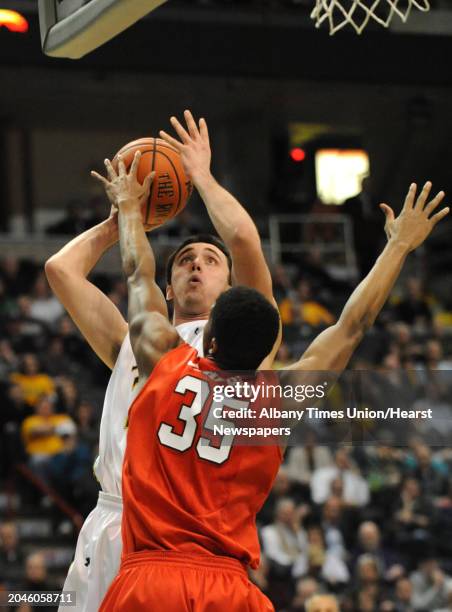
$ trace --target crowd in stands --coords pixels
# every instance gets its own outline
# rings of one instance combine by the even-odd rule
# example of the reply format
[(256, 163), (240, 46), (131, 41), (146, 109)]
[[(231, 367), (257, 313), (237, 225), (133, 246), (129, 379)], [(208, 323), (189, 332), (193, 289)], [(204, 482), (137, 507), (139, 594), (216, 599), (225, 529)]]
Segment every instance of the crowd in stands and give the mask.
[[(252, 579), (269, 595), (279, 612), (307, 611), (306, 602), (316, 594), (331, 593), (343, 612), (436, 612), (452, 609), (452, 453), (448, 446), (452, 429), (450, 404), (452, 353), (447, 329), (441, 326), (441, 306), (416, 277), (408, 277), (392, 298), (350, 365), (351, 371), (366, 371), (365, 398), (398, 397), (408, 406), (429, 406), (442, 415), (441, 424), (414, 422), (402, 445), (396, 431), (386, 431), (387, 437), (371, 444), (350, 446), (327, 439), (321, 426), (306, 428), (301, 446), (288, 448), (273, 489), (257, 518), (263, 553), (261, 566), (252, 573)], [(8, 257), (0, 261), (0, 497), (13, 489), (24, 509), (32, 507), (36, 516), (50, 516), (57, 531), (67, 519), (55, 505), (53, 492), (85, 517), (95, 505), (98, 487), (91, 470), (96, 455), (103, 394), (110, 374), (93, 354), (49, 288), (41, 265)], [(336, 321), (352, 287), (332, 277), (314, 252), (299, 267), (278, 265), (273, 270), (274, 289), (284, 326), (284, 338), (275, 365), (280, 369), (299, 357), (316, 334)], [(19, 510), (6, 507), (0, 507), (0, 587), (42, 590), (62, 587), (49, 577), (46, 549), (22, 547), (20, 525), (15, 516)], [(127, 288), (122, 278), (97, 276), (92, 278), (126, 314)], [(38, 487), (16, 467), (23, 466), (45, 487)]]

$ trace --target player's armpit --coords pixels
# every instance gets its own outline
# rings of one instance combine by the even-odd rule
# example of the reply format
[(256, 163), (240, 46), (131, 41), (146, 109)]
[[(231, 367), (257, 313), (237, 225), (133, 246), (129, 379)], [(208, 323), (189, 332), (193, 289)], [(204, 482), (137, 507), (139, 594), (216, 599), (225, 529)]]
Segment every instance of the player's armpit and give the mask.
[(116, 306), (94, 285), (83, 276), (69, 272), (66, 267), (60, 265), (51, 259), (46, 264), (45, 269), (48, 281), (53, 291), (63, 305), (83, 336), (100, 359), (110, 368), (114, 367), (121, 345), (127, 332), (127, 324)]
[(147, 379), (155, 366), (162, 356), (166, 353), (179, 345), (182, 341), (176, 329), (168, 320), (165, 316), (157, 312), (145, 312), (137, 315), (130, 321), (130, 336), (132, 348), (137, 364), (141, 383)]

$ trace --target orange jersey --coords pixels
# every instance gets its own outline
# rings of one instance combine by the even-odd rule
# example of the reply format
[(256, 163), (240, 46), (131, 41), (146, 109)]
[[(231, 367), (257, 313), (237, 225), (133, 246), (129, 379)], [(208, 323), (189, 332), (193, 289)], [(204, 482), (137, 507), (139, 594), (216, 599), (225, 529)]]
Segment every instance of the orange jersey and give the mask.
[(260, 553), (255, 518), (270, 491), (282, 459), (282, 454), (279, 446), (241, 446), (227, 443), (220, 437), (209, 438), (203, 428), (208, 428), (212, 399), (212, 390), (205, 372), (219, 369), (210, 359), (199, 357), (196, 350), (185, 343), (162, 357), (130, 408), (127, 443), (123, 468), (123, 498), (124, 508), (122, 528), (124, 555), (139, 551), (175, 551), (186, 554), (219, 555), (232, 557), (257, 568)]

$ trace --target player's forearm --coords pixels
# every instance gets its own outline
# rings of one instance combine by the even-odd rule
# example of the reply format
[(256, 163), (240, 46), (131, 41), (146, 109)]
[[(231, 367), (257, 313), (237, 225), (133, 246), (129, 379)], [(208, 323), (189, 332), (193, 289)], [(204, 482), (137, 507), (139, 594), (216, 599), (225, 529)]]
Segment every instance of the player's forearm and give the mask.
[(121, 257), (123, 270), (128, 280), (129, 284), (144, 291), (155, 281), (155, 276), (156, 268), (154, 255), (146, 235), (143, 224), (140, 206), (136, 202), (132, 201), (121, 205), (118, 218), (119, 220), (119, 236)]
[(364, 331), (372, 325), (386, 301), (399, 275), (409, 251), (405, 245), (396, 241), (389, 241), (369, 273), (358, 286), (352, 294), (344, 308), (338, 323), (349, 325), (355, 332)]
[(195, 185), (205, 205), (210, 218), (216, 230), (229, 249), (233, 250), (235, 246), (243, 240), (260, 242), (258, 233), (255, 225), (250, 216), (237, 199), (218, 183), (210, 173), (204, 176), (196, 178)]
[(63, 273), (69, 272), (86, 278), (102, 256), (118, 239), (118, 226), (116, 217), (111, 217), (101, 223), (89, 229), (73, 239), (49, 259), (46, 263), (46, 272), (50, 283), (52, 284), (52, 278), (60, 272)]

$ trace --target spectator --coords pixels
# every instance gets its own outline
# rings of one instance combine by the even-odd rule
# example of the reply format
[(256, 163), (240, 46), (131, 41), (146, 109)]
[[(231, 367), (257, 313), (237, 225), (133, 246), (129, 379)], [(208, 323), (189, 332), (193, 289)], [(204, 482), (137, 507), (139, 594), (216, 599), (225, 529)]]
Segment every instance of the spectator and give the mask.
[(258, 515), (259, 522), (266, 525), (272, 521), (275, 513), (275, 506), (280, 499), (290, 496), (292, 492), (292, 484), (285, 465), (281, 465), (279, 469), (271, 490), (270, 494), (264, 504), (264, 505)]
[(21, 277), (19, 261), (15, 257), (7, 256), (0, 262), (0, 276), (5, 286), (7, 295), (11, 298), (15, 298), (23, 292), (25, 287)]
[(86, 475), (91, 473), (92, 467), (92, 457), (89, 449), (85, 444), (78, 441), (77, 436), (77, 427), (70, 419), (58, 425), (57, 431), (62, 440), (62, 449), (51, 456), (48, 462), (46, 471), (51, 484), (62, 497), (67, 500), (73, 505), (78, 506), (79, 486), (82, 485)]
[(36, 279), (32, 290), (30, 314), (32, 318), (41, 321), (50, 327), (54, 326), (56, 322), (64, 313), (64, 308), (55, 296), (51, 292), (44, 272), (41, 272)]
[(348, 454), (344, 449), (339, 449), (335, 455), (335, 466), (317, 468), (313, 473), (311, 483), (311, 495), (313, 500), (316, 504), (320, 504), (324, 503), (330, 494), (333, 481), (339, 477), (343, 483), (343, 499), (346, 504), (352, 506), (365, 506), (369, 501), (369, 491), (367, 483), (361, 476), (356, 468), (352, 469), (352, 464)]
[(408, 324), (423, 328), (430, 326), (432, 322), (432, 312), (424, 291), (422, 282), (417, 277), (409, 277), (406, 281), (406, 296), (400, 301), (395, 310), (395, 315), (398, 321), (402, 321)]
[(63, 450), (64, 446), (59, 428), (73, 424), (69, 416), (65, 414), (54, 414), (54, 401), (53, 397), (46, 395), (42, 395), (39, 399), (35, 407), (35, 415), (26, 418), (22, 425), (22, 436), (26, 451), (29, 456), (31, 467), (42, 477), (46, 479), (47, 475), (46, 468), (47, 463), (50, 457)]
[(6, 339), (0, 339), (0, 380), (8, 379), (10, 374), (17, 370), (19, 366), (19, 360), (16, 354), (11, 345), (10, 341)]
[(392, 446), (391, 434), (387, 432), (386, 436), (388, 444), (383, 443), (370, 446), (365, 449), (367, 458), (369, 465), (367, 472), (367, 479), (375, 504), (380, 508), (388, 507), (388, 502), (387, 495), (391, 493), (394, 488), (399, 486), (402, 476), (402, 471), (403, 455), (401, 450)]
[(358, 557), (356, 565), (356, 576), (358, 588), (358, 591), (364, 590), (369, 593), (373, 594), (374, 599), (378, 599), (380, 584), (382, 576), (377, 558), (370, 554), (366, 553)]
[(343, 516), (343, 504), (340, 498), (331, 495), (325, 503), (322, 510), (322, 526), (325, 536), (326, 544), (330, 550), (333, 550), (342, 559), (346, 551), (342, 524), (341, 524)]
[(291, 607), (289, 612), (304, 612), (306, 608), (306, 603), (310, 598), (319, 593), (320, 587), (318, 581), (314, 578), (308, 577), (298, 579), (295, 589), (295, 595), (292, 601)]
[(380, 530), (376, 523), (369, 521), (365, 521), (359, 526), (358, 533), (358, 545), (354, 552), (354, 558), (352, 564), (355, 567), (359, 558), (362, 558), (363, 555), (370, 555), (377, 561), (379, 572), (387, 581), (393, 581), (405, 573), (402, 565), (398, 563), (395, 554), (383, 548), (381, 541), (381, 535)]
[(278, 264), (273, 267), (272, 273), (273, 293), (276, 301), (279, 304), (285, 299), (287, 298), (291, 290), (292, 290), (291, 281), (287, 271), (286, 267), (280, 264)]
[(52, 378), (64, 376), (76, 372), (80, 370), (66, 352), (65, 353), (63, 339), (58, 335), (54, 335), (50, 339), (45, 351), (41, 354), (40, 359), (44, 369)]
[(22, 568), (24, 557), (19, 541), (17, 526), (15, 522), (11, 521), (6, 521), (0, 524), (0, 576), (9, 583), (17, 583), (18, 580), (22, 573)]
[(304, 444), (298, 447), (292, 448), (289, 457), (287, 464), (287, 471), (290, 478), (306, 486), (310, 485), (312, 474), (317, 470), (325, 468), (330, 468), (334, 466), (333, 456), (328, 446), (319, 446), (317, 443), (317, 437), (314, 431), (310, 431), (306, 433)]
[(302, 514), (291, 498), (282, 498), (276, 503), (274, 523), (266, 526), (261, 531), (264, 552), (266, 556), (272, 564), (273, 569), (280, 575), (290, 576), (293, 569), (297, 576), (297, 563), (300, 562), (305, 566), (305, 556), (307, 548), (307, 543), (306, 534), (301, 525), (301, 518)]
[(422, 548), (428, 543), (429, 535), (428, 530), (431, 524), (432, 508), (430, 501), (422, 495), (419, 483), (414, 477), (407, 477), (402, 485), (400, 496), (396, 501), (393, 512), (394, 520), (395, 537), (399, 550), (406, 554), (411, 558), (416, 558)]
[(98, 423), (94, 413), (94, 407), (89, 401), (84, 400), (81, 401), (76, 410), (75, 419), (78, 429), (78, 434), (79, 440), (83, 443), (92, 451), (97, 443), (99, 438), (99, 434)]
[(413, 586), (410, 580), (406, 577), (402, 577), (397, 580), (395, 590), (394, 596), (395, 612), (414, 612), (413, 601)]
[(315, 595), (307, 601), (305, 606), (306, 612), (340, 612), (337, 599), (331, 595)]
[(432, 457), (432, 453), (429, 447), (422, 443), (415, 446), (413, 454), (407, 460), (408, 465), (411, 469), (412, 476), (417, 479), (424, 494), (429, 497), (437, 497), (445, 494), (447, 490), (447, 483), (448, 469), (446, 464), (442, 461), (440, 457)]
[(24, 398), (27, 404), (34, 407), (40, 396), (44, 394), (51, 394), (55, 391), (55, 386), (53, 381), (46, 373), (42, 372), (39, 362), (35, 354), (27, 353), (22, 357), (22, 366), (21, 371), (11, 374), (10, 378), (12, 382), (18, 384), (22, 389), (24, 394)]
[[(21, 590), (26, 591), (40, 592), (47, 591), (56, 591), (56, 585), (52, 584), (49, 579), (45, 557), (43, 553), (35, 552), (27, 557), (25, 564), (25, 579), (20, 587)], [(52, 612), (55, 610), (55, 606), (50, 605), (48, 606), (32, 606), (31, 608), (32, 612)]]
[(0, 317), (8, 317), (13, 316), (16, 309), (16, 305), (14, 300), (7, 290), (5, 282), (0, 275)]
[(18, 352), (35, 352), (40, 350), (46, 345), (48, 334), (48, 326), (41, 321), (33, 318), (31, 311), (32, 303), (31, 299), (25, 295), (21, 295), (17, 300), (18, 311), (8, 321), (6, 327), (6, 331), (13, 344), (13, 348)]
[(74, 361), (83, 364), (85, 363), (86, 346), (81, 338), (72, 321), (68, 316), (63, 316), (59, 322), (57, 331), (63, 342), (64, 350), (65, 354), (69, 356)]
[(349, 580), (350, 576), (344, 560), (345, 554), (345, 550), (341, 551), (340, 548), (335, 545), (327, 547), (321, 526), (311, 525), (307, 531), (308, 545), (304, 564), (301, 560), (293, 570), (294, 575), (301, 575), (308, 574), (312, 576), (320, 578), (332, 585), (336, 585), (340, 583), (346, 584)]
[(80, 401), (79, 392), (74, 380), (68, 376), (63, 376), (56, 379), (59, 404), (62, 411), (69, 414), (74, 418)]
[(301, 279), (298, 283), (296, 293), (291, 297), (285, 298), (279, 305), (282, 323), (286, 325), (294, 325), (306, 324), (314, 328), (329, 326), (335, 322), (335, 318), (333, 314), (329, 312), (327, 308), (319, 303), (312, 297), (311, 286), (307, 280)]
[(410, 577), (411, 582), (413, 587), (412, 602), (415, 612), (424, 612), (447, 606), (448, 600), (448, 596), (452, 589), (452, 579), (441, 570), (435, 557), (429, 556), (419, 562), (417, 571), (413, 572)]

